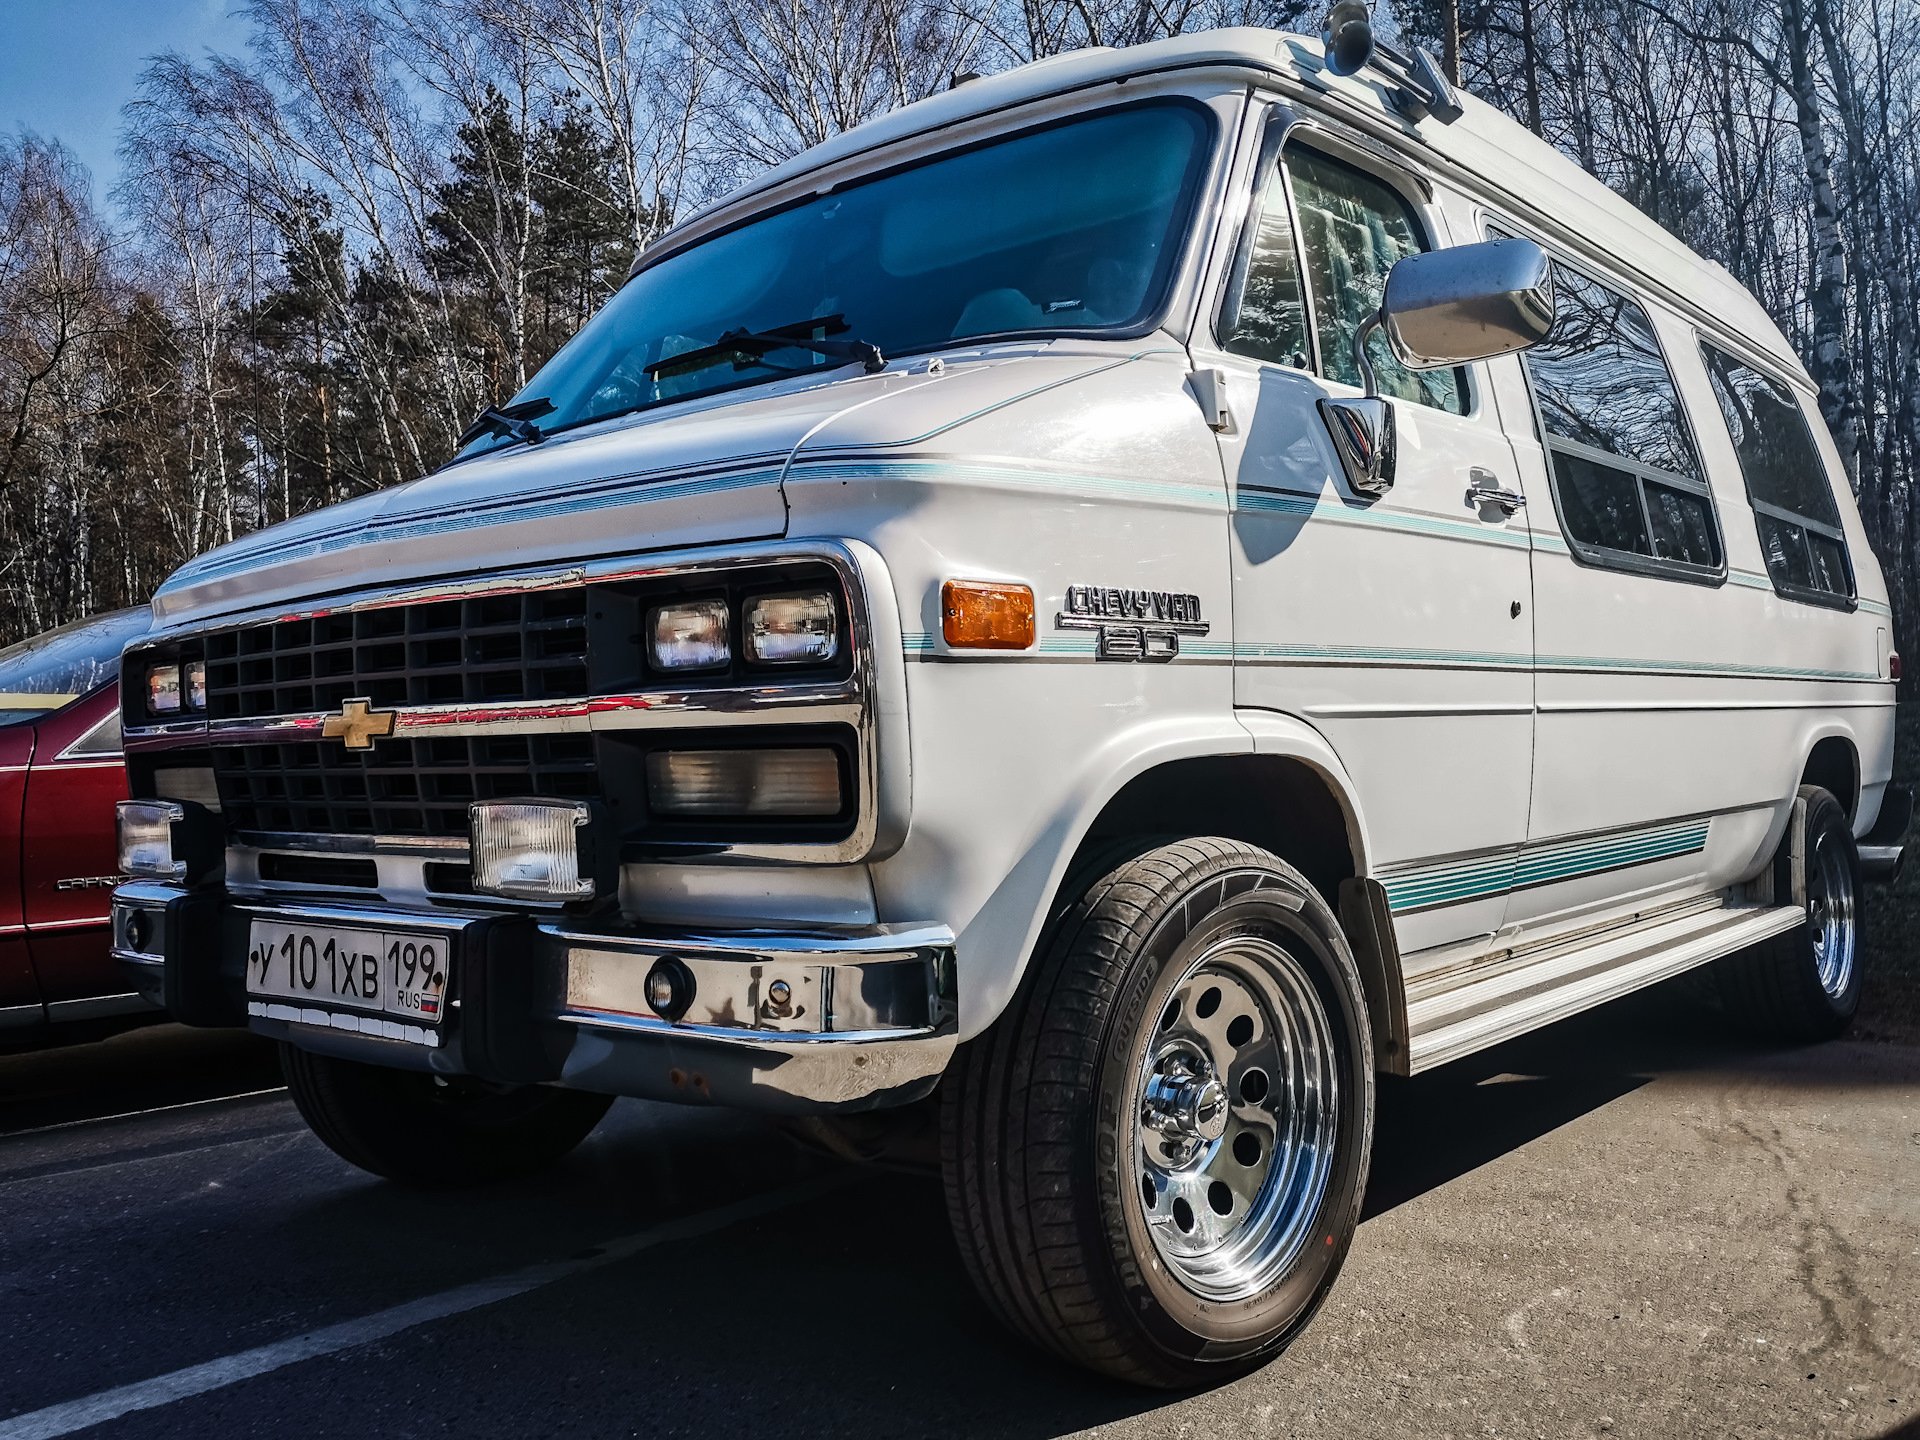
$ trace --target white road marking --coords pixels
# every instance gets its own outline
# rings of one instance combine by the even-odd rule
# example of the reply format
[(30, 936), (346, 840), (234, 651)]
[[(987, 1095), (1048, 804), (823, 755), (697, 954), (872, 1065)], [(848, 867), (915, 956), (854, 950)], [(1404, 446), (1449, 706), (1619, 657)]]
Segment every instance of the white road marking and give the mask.
[(282, 1085), (242, 1092), (212, 1096), (143, 1109), (100, 1116), (91, 1116), (15, 1131), (0, 1131), (0, 1142), (20, 1140), (85, 1126), (102, 1125), (116, 1121), (148, 1117), (189, 1109), (285, 1093), (286, 1087)]
[(154, 1409), (314, 1359), (382, 1340), (405, 1330), (511, 1299), (559, 1281), (619, 1263), (663, 1244), (700, 1237), (807, 1201), (849, 1182), (854, 1177), (841, 1171), (645, 1229), (602, 1245), (577, 1258), (538, 1265), (461, 1286), (283, 1340), (0, 1421), (0, 1440), (52, 1440), (140, 1411)]

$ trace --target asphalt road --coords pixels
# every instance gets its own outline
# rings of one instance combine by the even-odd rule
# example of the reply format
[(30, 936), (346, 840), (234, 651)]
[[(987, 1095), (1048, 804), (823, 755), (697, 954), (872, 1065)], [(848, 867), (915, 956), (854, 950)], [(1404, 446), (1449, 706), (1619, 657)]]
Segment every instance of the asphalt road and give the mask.
[(995, 1435), (1258, 1436), (1892, 1435), (1920, 1428), (1920, 1049), (1844, 1044), (1788, 1053), (1741, 1048), (1655, 997), (1620, 1005), (1387, 1092), (1367, 1218), (1344, 1278), (1314, 1327), (1289, 1354), (1252, 1377), (1203, 1393), (1172, 1397), (1120, 1388), (1059, 1368), (1000, 1335), (966, 1289), (931, 1180), (821, 1163), (750, 1118), (623, 1102), (568, 1165), (541, 1179), (453, 1197), (412, 1194), (369, 1180), (335, 1159), (305, 1132), (277, 1084), (271, 1055), (243, 1037), (156, 1030), (54, 1054), (0, 1059), (0, 1440), (81, 1433), (103, 1436)]

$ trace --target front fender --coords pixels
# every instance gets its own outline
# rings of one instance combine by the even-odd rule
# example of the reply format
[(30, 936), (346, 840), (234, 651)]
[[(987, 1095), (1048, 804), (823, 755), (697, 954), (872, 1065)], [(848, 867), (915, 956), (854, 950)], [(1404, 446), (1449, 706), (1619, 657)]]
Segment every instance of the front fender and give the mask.
[[(944, 779), (961, 767), (940, 767), (939, 777), (920, 770), (913, 829), (898, 855), (873, 870), (882, 914), (940, 915), (957, 935), (961, 1037), (967, 1039), (987, 1029), (1010, 1001), (1060, 896), (1061, 885), (1078, 850), (1109, 803), (1132, 781), (1165, 764), (1199, 758), (1268, 755), (1297, 759), (1325, 777), (1347, 816), (1357, 872), (1365, 873), (1365, 840), (1344, 767), (1322, 735), (1290, 716), (1238, 713), (1223, 707), (1222, 712), (1163, 715), (1124, 725), (1089, 746), (1051, 755), (1049, 763), (1023, 768), (1019, 783), (1003, 787), (976, 773), (964, 787), (949, 788)], [(1023, 789), (1034, 803), (1018, 804)]]

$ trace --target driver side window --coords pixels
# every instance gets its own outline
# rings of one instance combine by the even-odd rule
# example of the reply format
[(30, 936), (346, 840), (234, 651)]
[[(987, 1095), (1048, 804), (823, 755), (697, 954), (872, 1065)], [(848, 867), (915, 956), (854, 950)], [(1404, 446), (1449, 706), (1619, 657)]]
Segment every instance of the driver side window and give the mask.
[[(1351, 350), (1354, 333), (1379, 307), (1388, 272), (1400, 258), (1430, 248), (1413, 207), (1382, 179), (1321, 152), (1289, 142), (1257, 201), (1243, 269), (1219, 325), (1224, 348), (1271, 362), (1305, 369), (1316, 352), (1321, 375), (1357, 386), (1362, 380)], [(1467, 409), (1464, 373), (1456, 368), (1414, 372), (1395, 360), (1383, 335), (1376, 333), (1368, 346), (1383, 395), (1461, 414)]]

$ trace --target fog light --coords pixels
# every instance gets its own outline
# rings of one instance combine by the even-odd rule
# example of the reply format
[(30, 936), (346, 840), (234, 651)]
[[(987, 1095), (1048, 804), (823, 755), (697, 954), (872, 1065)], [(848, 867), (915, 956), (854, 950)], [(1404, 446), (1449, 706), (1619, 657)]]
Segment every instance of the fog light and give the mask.
[(592, 898), (600, 889), (592, 831), (592, 807), (582, 802), (532, 799), (473, 803), (470, 807), (472, 883), (476, 891), (509, 898), (543, 901), (565, 901)]
[(824, 590), (806, 593), (760, 597), (747, 602), (743, 618), (743, 645), (747, 660), (761, 664), (825, 663), (834, 659), (838, 651), (838, 623), (834, 596)]
[(728, 606), (724, 600), (712, 599), (666, 605), (651, 609), (647, 617), (648, 655), (653, 668), (666, 672), (700, 671), (727, 667), (731, 659)]
[(185, 819), (185, 808), (179, 801), (124, 801), (118, 803), (118, 868), (121, 873), (136, 878), (181, 882), (187, 877), (186, 859), (174, 852), (174, 826)]
[(655, 751), (647, 756), (648, 801), (655, 812), (669, 815), (727, 817), (830, 817), (840, 813), (844, 804), (839, 754), (830, 748)]
[(677, 957), (667, 956), (656, 962), (645, 978), (645, 993), (648, 1005), (663, 1019), (675, 1022), (684, 1015), (693, 1002), (695, 987), (692, 973)]
[(123, 945), (128, 950), (140, 953), (150, 953), (150, 947), (152, 922), (149, 914), (142, 910), (131, 910), (126, 913), (123, 923)]

